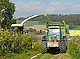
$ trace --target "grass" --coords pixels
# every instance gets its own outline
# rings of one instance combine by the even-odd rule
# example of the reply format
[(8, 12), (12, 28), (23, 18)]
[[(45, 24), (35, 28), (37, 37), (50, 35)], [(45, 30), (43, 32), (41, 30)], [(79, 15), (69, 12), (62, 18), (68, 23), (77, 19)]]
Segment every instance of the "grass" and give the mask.
[(71, 55), (70, 55), (66, 53), (62, 54), (65, 56), (65, 59), (71, 59)]
[[(28, 26), (39, 25), (45, 25), (45, 22), (44, 24), (40, 23), (38, 22), (40, 21), (28, 21), (24, 23), (24, 26)], [(16, 20), (17, 24), (19, 24), (24, 20), (17, 20), (17, 22)]]
[(16, 23), (19, 24), (24, 20), (17, 20)]
[(72, 28), (74, 29), (69, 29), (72, 30), (80, 30), (80, 28)]
[(70, 43), (69, 41), (69, 46), (68, 50), (69, 48), (68, 52), (72, 57), (72, 59), (80, 59), (80, 44), (79, 46), (80, 42), (80, 36), (75, 36), (77, 37), (72, 37)]
[(41, 52), (38, 51), (40, 50), (35, 51), (31, 50), (27, 53), (29, 53), (29, 55), (25, 52), (20, 54), (14, 53), (9, 53), (5, 56), (0, 58), (1, 59), (31, 59), (29, 58)]
[(33, 59), (49, 59), (55, 56), (52, 55), (54, 54), (45, 53), (47, 54), (43, 54), (39, 55), (35, 58)]
[(21, 54), (15, 53), (9, 53), (5, 56), (0, 56), (0, 59), (29, 59), (33, 56), (39, 53), (41, 53), (41, 45), (40, 47), (41, 43), (41, 40), (37, 40), (39, 41), (34, 42), (34, 47), (36, 47), (32, 49), (27, 52), (19, 53)]

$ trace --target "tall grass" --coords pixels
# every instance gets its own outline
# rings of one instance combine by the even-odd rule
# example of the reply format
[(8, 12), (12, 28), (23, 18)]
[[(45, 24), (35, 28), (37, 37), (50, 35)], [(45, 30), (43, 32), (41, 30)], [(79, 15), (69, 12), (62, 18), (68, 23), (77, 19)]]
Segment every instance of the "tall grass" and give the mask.
[(69, 45), (68, 48), (69, 46), (68, 52), (72, 57), (72, 59), (80, 59), (80, 36), (76, 36), (78, 37), (72, 37), (71, 41), (67, 42), (69, 43)]

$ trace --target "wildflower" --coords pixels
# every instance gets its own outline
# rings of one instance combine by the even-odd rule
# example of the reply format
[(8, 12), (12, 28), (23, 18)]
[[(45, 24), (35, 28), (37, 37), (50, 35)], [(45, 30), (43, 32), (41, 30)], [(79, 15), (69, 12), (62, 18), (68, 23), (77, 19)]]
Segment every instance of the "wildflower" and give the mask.
[(17, 32), (16, 34), (15, 32), (16, 36), (18, 36)]
[(5, 46), (4, 46), (5, 48), (7, 47)]
[(1, 34), (2, 36), (2, 33)]
[(13, 31), (13, 33), (14, 33), (14, 32)]
[(7, 52), (6, 50), (5, 52)]
[(26, 38), (24, 37), (23, 37), (24, 39)]
[(13, 35), (14, 37), (14, 34)]
[(8, 30), (7, 31), (8, 33)]
[(7, 39), (7, 36), (6, 37)]
[(4, 41), (4, 39), (1, 40)]
[(16, 39), (16, 38), (15, 37), (15, 39)]
[(28, 53), (27, 53), (28, 55), (30, 54)]
[(2, 36), (1, 38), (3, 38)]
[(4, 35), (6, 35), (5, 33)]
[(11, 52), (10, 50), (9, 52)]
[(28, 36), (28, 33), (27, 34)]
[(3, 28), (2, 29), (3, 31)]
[(30, 34), (29, 33), (29, 35), (30, 35)]

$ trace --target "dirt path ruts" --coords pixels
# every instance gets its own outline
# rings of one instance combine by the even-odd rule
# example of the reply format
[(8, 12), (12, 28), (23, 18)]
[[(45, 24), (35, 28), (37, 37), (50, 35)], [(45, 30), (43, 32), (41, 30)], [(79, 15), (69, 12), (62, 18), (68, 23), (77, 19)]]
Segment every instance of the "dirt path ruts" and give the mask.
[(53, 58), (50, 59), (65, 59), (65, 56), (61, 54), (56, 54), (56, 56), (55, 54)]

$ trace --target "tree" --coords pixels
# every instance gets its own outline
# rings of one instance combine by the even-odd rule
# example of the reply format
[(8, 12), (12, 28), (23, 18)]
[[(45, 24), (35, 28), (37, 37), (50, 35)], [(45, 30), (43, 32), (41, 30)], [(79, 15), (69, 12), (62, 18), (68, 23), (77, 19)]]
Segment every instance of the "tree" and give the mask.
[(10, 0), (0, 0), (0, 12), (1, 16), (0, 14), (0, 20), (3, 19), (2, 23), (1, 21), (1, 25), (4, 29), (5, 27), (5, 26), (10, 28), (12, 23), (11, 22), (13, 18), (13, 15), (15, 11), (15, 4), (11, 2), (8, 1)]
[(74, 28), (74, 24), (73, 23), (69, 23), (69, 29), (70, 29)]

